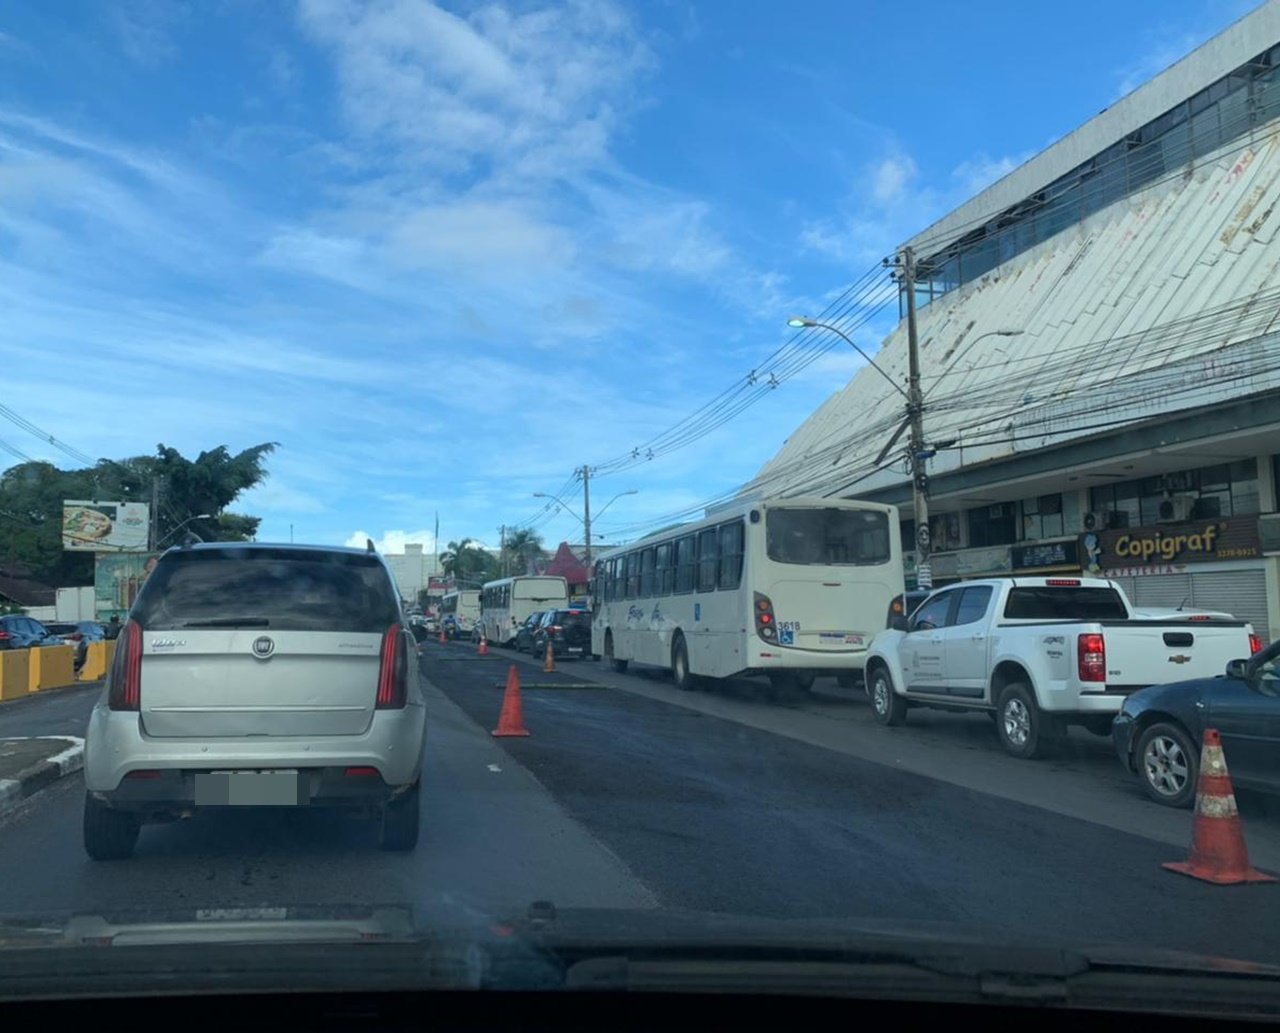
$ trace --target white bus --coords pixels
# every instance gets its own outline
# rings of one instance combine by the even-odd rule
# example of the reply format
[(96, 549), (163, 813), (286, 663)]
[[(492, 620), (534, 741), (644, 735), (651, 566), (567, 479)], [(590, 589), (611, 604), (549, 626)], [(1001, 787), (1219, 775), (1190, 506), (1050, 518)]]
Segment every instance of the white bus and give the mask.
[(567, 607), (568, 589), (566, 579), (558, 576), (515, 576), (484, 583), (480, 593), (479, 631), (491, 644), (506, 645), (514, 642), (519, 625), (534, 612)]
[(848, 685), (864, 665), (869, 640), (885, 626), (885, 615), (892, 598), (905, 590), (898, 513), (893, 506), (830, 498), (793, 498), (744, 503), (703, 520), (658, 533), (604, 555), (594, 568), (592, 648), (621, 672), (630, 661), (670, 668), (678, 687), (692, 689), (700, 679), (764, 673), (778, 686), (809, 686), (818, 673), (833, 673)]
[(480, 614), (480, 590), (471, 590), (451, 589), (444, 594), (441, 602), (439, 615), (442, 623), (446, 617), (453, 617), (459, 637), (470, 638)]

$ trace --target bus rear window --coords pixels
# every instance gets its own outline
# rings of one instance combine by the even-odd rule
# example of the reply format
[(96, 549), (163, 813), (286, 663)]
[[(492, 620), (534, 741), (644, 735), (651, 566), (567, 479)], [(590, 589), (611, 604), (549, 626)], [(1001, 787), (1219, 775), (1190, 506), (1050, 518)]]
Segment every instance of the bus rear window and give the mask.
[(1113, 589), (1100, 587), (1071, 587), (1025, 586), (1012, 588), (1006, 601), (1004, 616), (1009, 619), (1089, 621), (1100, 620), (1123, 620), (1129, 617), (1119, 593)]
[(770, 508), (767, 514), (767, 555), (775, 562), (800, 565), (868, 565), (886, 563), (890, 558), (889, 523), (883, 512), (830, 508)]

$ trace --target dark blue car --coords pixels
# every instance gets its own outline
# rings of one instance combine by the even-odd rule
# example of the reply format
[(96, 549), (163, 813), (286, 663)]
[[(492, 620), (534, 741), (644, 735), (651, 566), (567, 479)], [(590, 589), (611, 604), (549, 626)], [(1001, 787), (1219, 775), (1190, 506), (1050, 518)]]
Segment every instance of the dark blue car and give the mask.
[(1128, 769), (1137, 773), (1145, 792), (1156, 802), (1173, 807), (1189, 807), (1195, 798), (1203, 731), (1210, 726), (1220, 731), (1227, 766), (1234, 785), (1267, 792), (1280, 792), (1280, 639), (1248, 660), (1231, 661), (1224, 676), (1152, 686), (1129, 695), (1113, 722), (1112, 735), (1119, 756)]

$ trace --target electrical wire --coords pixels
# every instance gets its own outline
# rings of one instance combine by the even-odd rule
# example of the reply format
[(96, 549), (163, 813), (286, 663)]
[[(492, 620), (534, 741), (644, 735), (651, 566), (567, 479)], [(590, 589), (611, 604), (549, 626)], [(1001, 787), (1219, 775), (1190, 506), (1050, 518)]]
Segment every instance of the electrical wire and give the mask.
[(88, 465), (93, 465), (97, 461), (85, 453), (61, 441), (4, 405), (0, 403), (0, 416), (58, 449), (76, 461)]

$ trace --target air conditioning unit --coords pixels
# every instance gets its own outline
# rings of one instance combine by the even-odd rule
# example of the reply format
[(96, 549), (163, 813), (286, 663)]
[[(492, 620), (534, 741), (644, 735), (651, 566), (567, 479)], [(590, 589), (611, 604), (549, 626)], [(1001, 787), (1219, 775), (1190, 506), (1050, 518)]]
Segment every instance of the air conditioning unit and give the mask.
[(1082, 521), (1083, 527), (1086, 531), (1093, 531), (1103, 529), (1106, 525), (1105, 514), (1097, 511), (1083, 513)]
[(1172, 495), (1158, 503), (1158, 522), (1184, 522), (1190, 519), (1192, 510), (1196, 502), (1196, 497), (1189, 495)]

